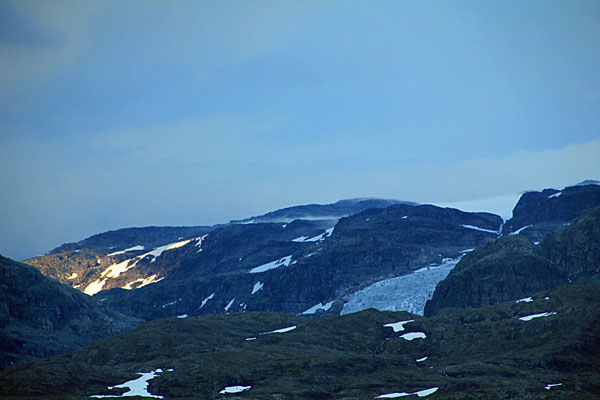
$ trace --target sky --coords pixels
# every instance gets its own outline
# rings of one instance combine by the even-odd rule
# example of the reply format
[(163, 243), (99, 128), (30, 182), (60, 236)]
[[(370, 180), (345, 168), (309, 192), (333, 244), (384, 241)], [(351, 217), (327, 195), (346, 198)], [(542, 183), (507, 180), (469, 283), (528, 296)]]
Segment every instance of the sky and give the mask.
[(0, 254), (22, 260), (103, 231), (134, 226), (212, 225), (298, 204), (334, 202), (343, 198), (382, 197), (492, 212), (508, 217), (521, 191), (560, 188), (600, 177), (600, 1), (387, 1), (365, 2), (335, 1), (50, 1), (0, 1)]

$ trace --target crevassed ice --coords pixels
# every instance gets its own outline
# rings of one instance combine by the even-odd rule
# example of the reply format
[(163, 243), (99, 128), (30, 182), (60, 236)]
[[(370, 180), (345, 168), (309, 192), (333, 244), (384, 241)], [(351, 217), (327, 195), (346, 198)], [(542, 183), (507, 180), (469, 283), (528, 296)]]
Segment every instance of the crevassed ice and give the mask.
[(459, 261), (461, 257), (449, 260), (437, 267), (428, 266), (410, 274), (377, 282), (364, 289), (358, 291), (352, 294), (344, 305), (341, 314), (349, 314), (370, 308), (374, 308), (383, 311), (407, 311), (414, 314), (423, 315), (425, 304), (432, 296), (437, 284), (446, 277)]

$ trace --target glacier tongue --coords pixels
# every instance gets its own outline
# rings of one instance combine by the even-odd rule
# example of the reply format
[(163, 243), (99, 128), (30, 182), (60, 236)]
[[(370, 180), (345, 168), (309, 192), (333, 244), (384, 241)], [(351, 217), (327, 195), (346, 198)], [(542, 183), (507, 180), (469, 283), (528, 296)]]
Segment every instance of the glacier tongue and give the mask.
[(353, 293), (350, 298), (344, 305), (340, 314), (349, 314), (370, 308), (374, 308), (383, 311), (407, 311), (414, 314), (423, 315), (426, 301), (431, 299), (437, 283), (444, 279), (463, 256), (453, 259), (447, 260), (440, 266), (422, 268), (410, 274), (377, 282), (366, 288)]

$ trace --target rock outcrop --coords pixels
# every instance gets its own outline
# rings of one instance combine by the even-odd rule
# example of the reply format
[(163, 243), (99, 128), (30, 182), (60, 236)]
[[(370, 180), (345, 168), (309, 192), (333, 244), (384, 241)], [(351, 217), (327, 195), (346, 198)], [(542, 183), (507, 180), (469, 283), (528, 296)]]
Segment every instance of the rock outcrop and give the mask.
[(438, 284), (432, 298), (425, 307), (425, 316), (435, 316), (441, 308), (472, 308), (481, 307), (509, 300), (516, 300), (558, 285), (576, 282), (587, 283), (600, 281), (600, 206), (586, 211), (568, 225), (558, 228), (545, 236), (539, 245), (535, 245), (524, 235), (511, 235), (503, 237), (466, 255), (446, 278)]
[(141, 321), (107, 309), (90, 297), (76, 290), (44, 276), (36, 269), (28, 265), (0, 256), (0, 369), (20, 360), (35, 357), (50, 357), (84, 345), (103, 337), (130, 329), (138, 325)]
[(528, 237), (534, 241), (538, 241), (547, 233), (568, 223), (586, 210), (600, 205), (600, 185), (590, 184), (592, 185), (579, 185), (568, 187), (562, 190), (546, 189), (540, 192), (533, 191), (524, 193), (519, 200), (514, 209), (512, 218), (505, 223), (501, 232), (505, 235), (516, 232)]

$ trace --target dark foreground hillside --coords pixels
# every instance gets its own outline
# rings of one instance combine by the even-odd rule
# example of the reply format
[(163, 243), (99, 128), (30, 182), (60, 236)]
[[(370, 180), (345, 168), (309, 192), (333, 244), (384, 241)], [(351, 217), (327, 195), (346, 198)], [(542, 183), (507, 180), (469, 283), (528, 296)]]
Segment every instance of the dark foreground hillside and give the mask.
[(76, 290), (44, 276), (37, 270), (31, 266), (0, 256), (0, 369), (20, 360), (32, 357), (50, 357), (80, 347), (100, 338), (127, 330), (139, 325), (141, 321), (107, 309), (96, 300)]
[[(442, 315), (428, 319), (402, 312), (397, 313), (368, 310), (353, 314), (310, 319), (275, 313), (245, 313), (155, 320), (128, 332), (104, 339), (70, 353), (50, 359), (26, 361), (0, 372), (0, 393), (4, 398), (75, 399), (87, 398), (91, 395), (119, 395), (129, 389), (109, 388), (140, 377), (139, 373), (155, 372), (156, 377), (149, 380), (148, 393), (170, 399), (216, 399), (225, 398), (248, 399), (366, 399), (393, 393), (415, 393), (410, 398), (425, 397), (433, 399), (598, 399), (600, 391), (600, 286), (565, 285), (517, 302), (512, 301), (474, 310), (446, 309)], [(225, 395), (219, 392), (237, 389), (244, 391)]]

